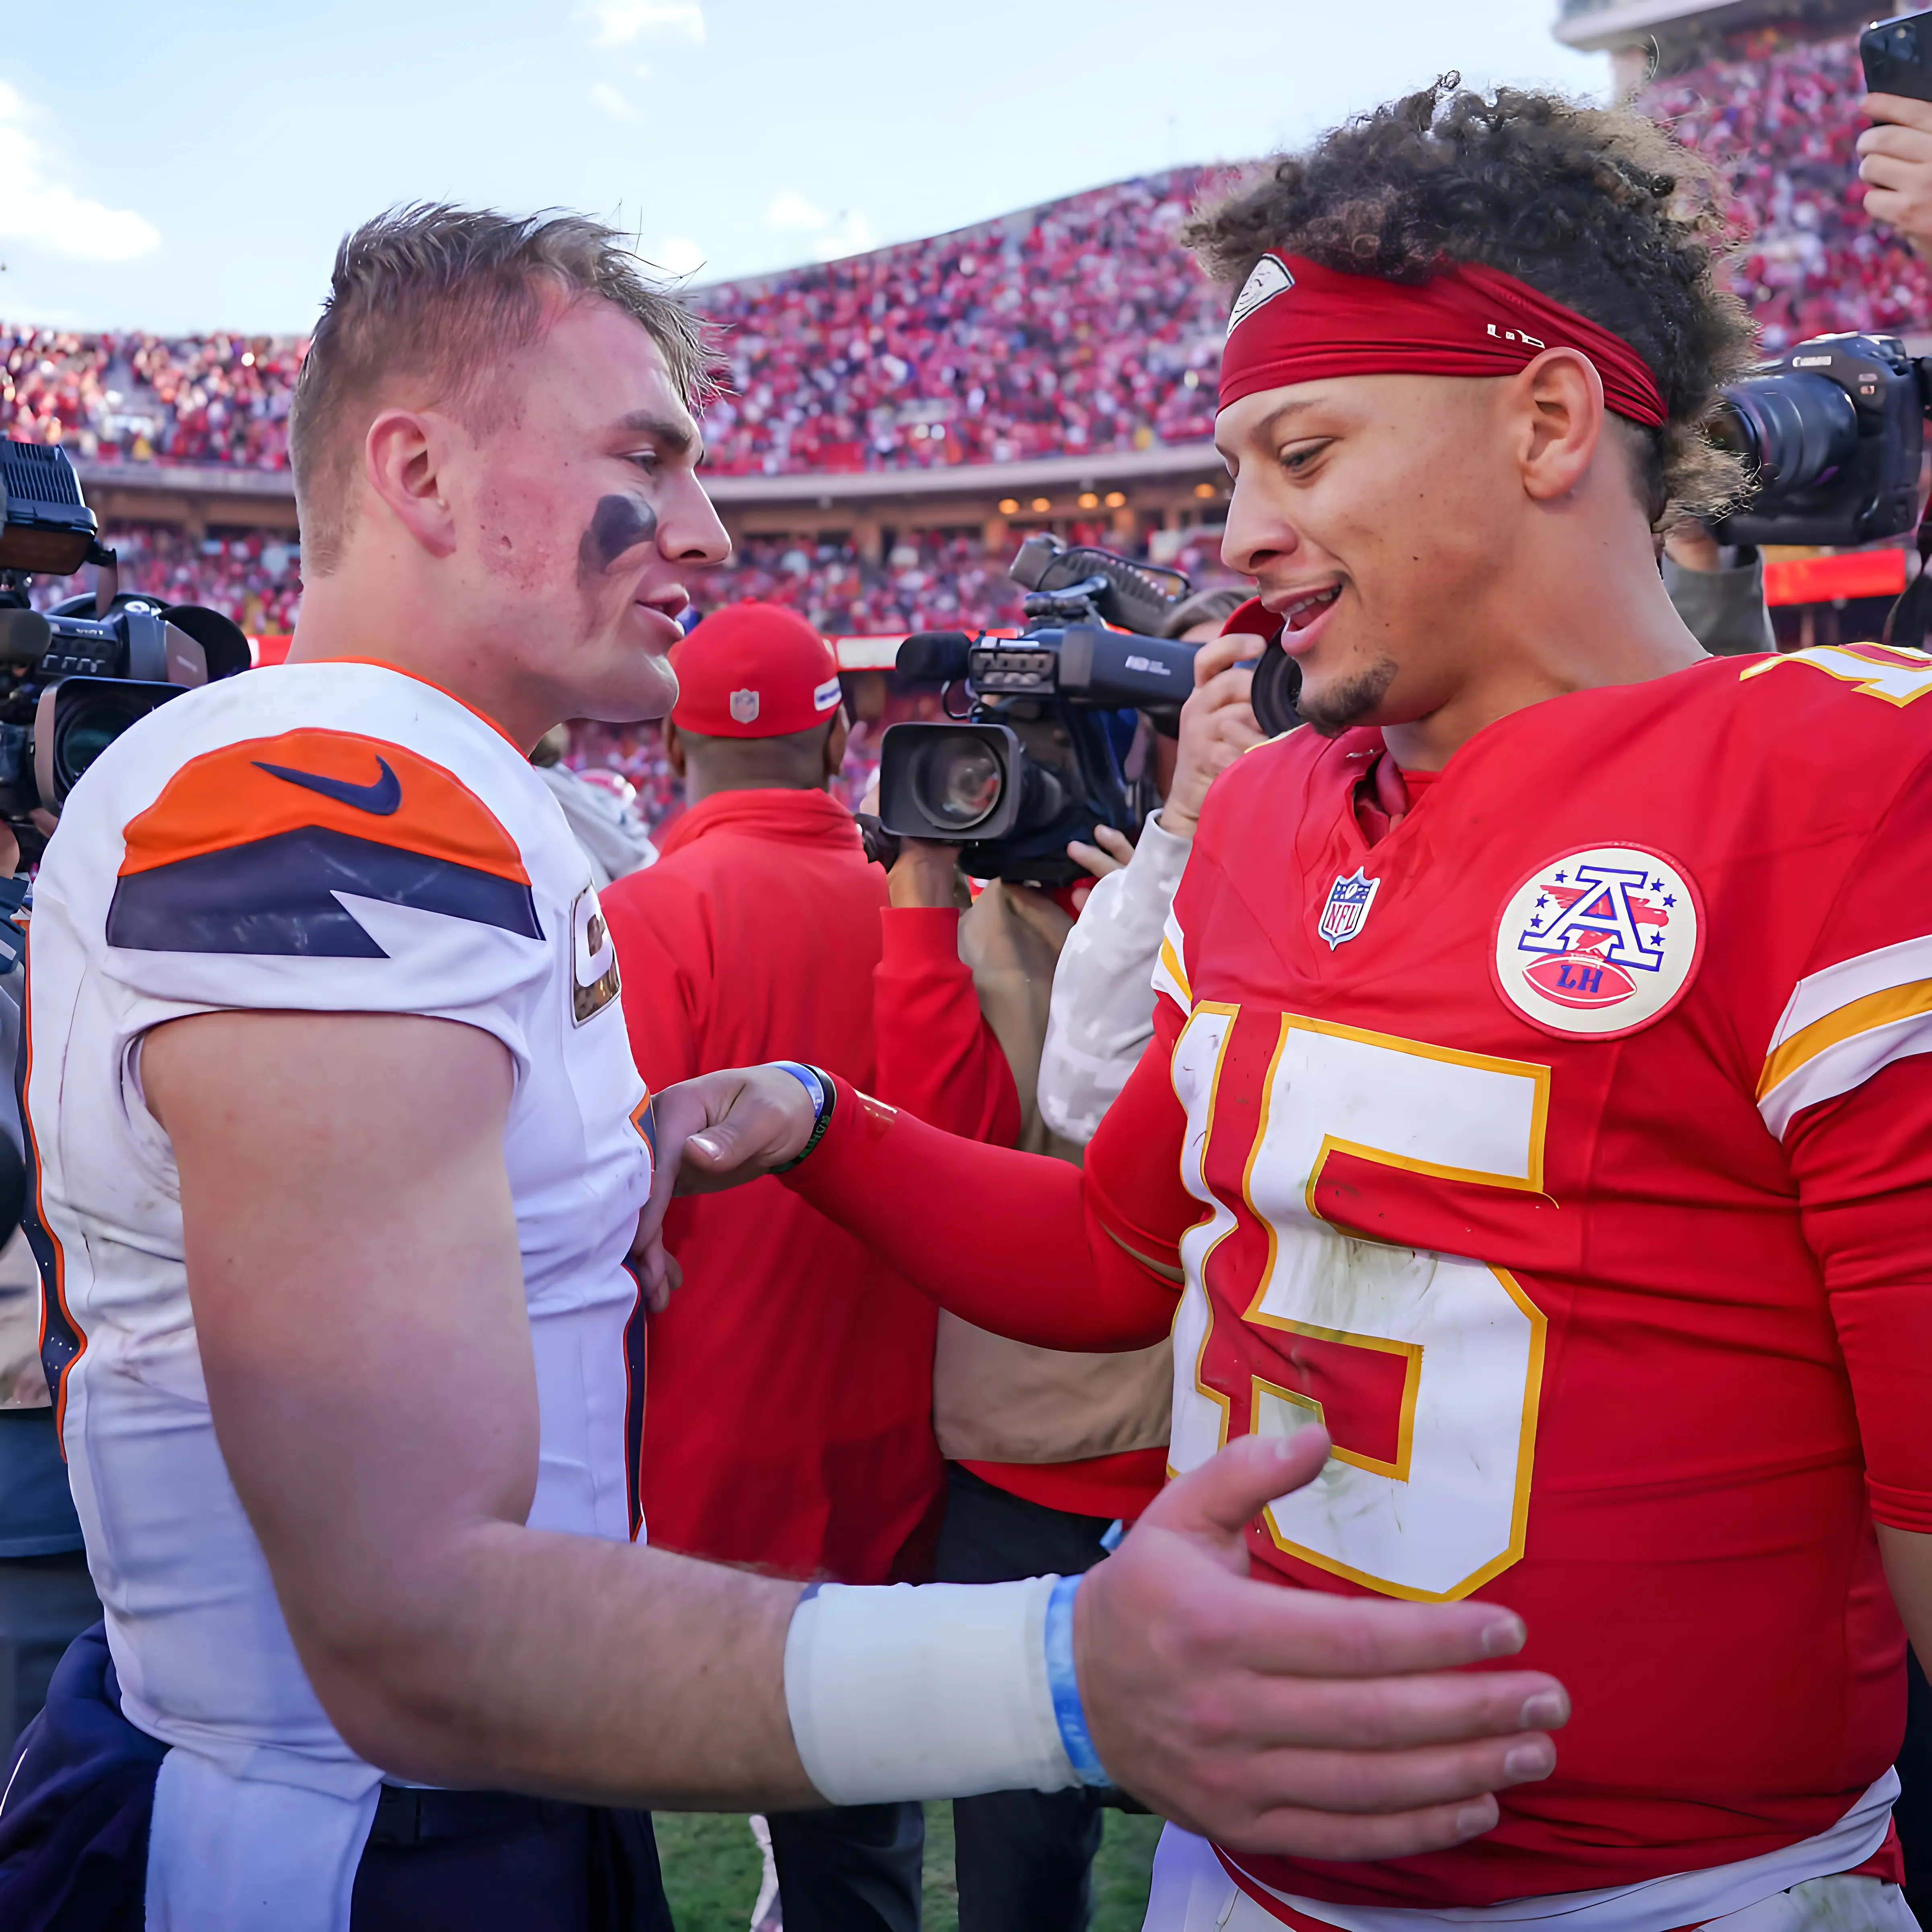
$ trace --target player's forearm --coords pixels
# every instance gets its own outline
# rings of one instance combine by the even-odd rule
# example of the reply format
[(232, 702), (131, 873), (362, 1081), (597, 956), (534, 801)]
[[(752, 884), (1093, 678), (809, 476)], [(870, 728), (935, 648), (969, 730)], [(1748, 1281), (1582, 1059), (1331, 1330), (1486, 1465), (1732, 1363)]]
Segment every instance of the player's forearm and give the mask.
[(324, 1707), (353, 1749), (393, 1775), (436, 1784), (518, 1790), (588, 1802), (670, 1808), (746, 1808), (821, 1804), (793, 1745), (783, 1682), (785, 1637), (800, 1587), (644, 1548), (496, 1523), (479, 1524), (442, 1539), (438, 1555), (368, 1580), (348, 1601), (325, 1602), (284, 1592), (297, 1647)]
[(823, 1214), (853, 1232), (939, 1304), (979, 1327), (1042, 1347), (1092, 1352), (1143, 1347), (1165, 1335), (1172, 1322), (1175, 1289), (1140, 1265), (1102, 1227), (1085, 1196), (1082, 1172), (1063, 1162), (962, 1140), (866, 1098), (841, 1082), (832, 1124), (821, 1145), (785, 1180)]

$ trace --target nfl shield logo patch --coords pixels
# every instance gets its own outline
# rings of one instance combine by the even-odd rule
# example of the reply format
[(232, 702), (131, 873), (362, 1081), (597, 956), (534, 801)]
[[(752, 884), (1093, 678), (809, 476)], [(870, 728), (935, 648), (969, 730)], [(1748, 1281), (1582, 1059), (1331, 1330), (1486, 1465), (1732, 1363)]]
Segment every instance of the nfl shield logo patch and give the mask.
[(729, 712), (734, 721), (742, 725), (756, 722), (760, 713), (760, 694), (757, 690), (746, 688), (732, 692), (729, 696)]
[(1381, 881), (1367, 878), (1360, 867), (1349, 878), (1337, 878), (1330, 890), (1318, 928), (1320, 935), (1332, 951), (1341, 944), (1357, 936), (1364, 923)]

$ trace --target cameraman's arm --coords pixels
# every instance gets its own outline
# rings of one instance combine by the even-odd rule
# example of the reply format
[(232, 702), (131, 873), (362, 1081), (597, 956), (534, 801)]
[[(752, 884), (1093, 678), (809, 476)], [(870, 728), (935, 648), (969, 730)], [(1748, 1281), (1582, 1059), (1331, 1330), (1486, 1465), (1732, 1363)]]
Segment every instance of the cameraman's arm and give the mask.
[(955, 847), (907, 839), (888, 877), (891, 904), (882, 911), (882, 955), (874, 977), (874, 1046), (878, 1098), (950, 1132), (1010, 1147), (1020, 1135), (1021, 1109), (1012, 1073), (980, 1006), (970, 970), (959, 956), (957, 850)]
[(1120, 1092), (1154, 1033), (1153, 974), (1164, 926), (1209, 785), (1235, 758), (1263, 740), (1250, 702), (1252, 674), (1237, 661), (1256, 647), (1252, 637), (1216, 638), (1202, 645), (1195, 659), (1196, 688), (1181, 710), (1174, 777), (1161, 810), (1148, 821), (1128, 865), (1102, 878), (1090, 892), (1054, 974), (1049, 1023), (1039, 1074), (1038, 1103), (1046, 1124), (1064, 1138), (1085, 1143)]
[(1092, 889), (1063, 950), (1054, 974), (1048, 1022), (1036, 1089), (1041, 1117), (1056, 1134), (1083, 1144), (1091, 1138), (1153, 1036), (1154, 999), (1151, 981), (1166, 920), (1192, 842), (1166, 830), (1158, 814), (1148, 820), (1126, 865), (1100, 879)]
[(1748, 560), (1726, 568), (1717, 540), (1702, 524), (1687, 521), (1677, 526), (1666, 538), (1660, 569), (1664, 587), (1682, 622), (1706, 650), (1716, 655), (1744, 655), (1774, 652), (1777, 647), (1765, 595), (1762, 554), (1750, 548)]

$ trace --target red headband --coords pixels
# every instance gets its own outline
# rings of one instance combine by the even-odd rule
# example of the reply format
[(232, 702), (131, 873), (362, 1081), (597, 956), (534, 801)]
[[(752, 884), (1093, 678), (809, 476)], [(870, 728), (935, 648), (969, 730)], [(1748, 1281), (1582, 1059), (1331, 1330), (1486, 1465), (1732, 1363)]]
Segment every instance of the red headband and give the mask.
[(1232, 307), (1222, 361), (1219, 407), (1260, 391), (1328, 377), (1378, 372), (1496, 377), (1515, 374), (1547, 347), (1568, 346), (1582, 352), (1599, 371), (1608, 409), (1642, 424), (1660, 428), (1667, 412), (1650, 368), (1624, 339), (1506, 274), (1481, 264), (1456, 264), (1414, 285), (1326, 268), (1303, 256), (1269, 253), (1257, 262)]

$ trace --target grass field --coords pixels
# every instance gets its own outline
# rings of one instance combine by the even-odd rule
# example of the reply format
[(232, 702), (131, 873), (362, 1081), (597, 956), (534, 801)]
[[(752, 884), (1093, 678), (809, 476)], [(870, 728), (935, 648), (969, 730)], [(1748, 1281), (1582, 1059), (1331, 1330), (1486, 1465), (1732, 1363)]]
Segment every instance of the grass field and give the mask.
[[(734, 1815), (660, 1814), (654, 1820), (670, 1901), (679, 1932), (746, 1932), (758, 1886), (760, 1862), (745, 1817)], [(1105, 1841), (1096, 1864), (1094, 1932), (1138, 1932), (1148, 1896), (1148, 1876), (1160, 1820), (1111, 1811), (1106, 1814)], [(923, 1932), (958, 1932), (950, 1805), (928, 1804)]]

